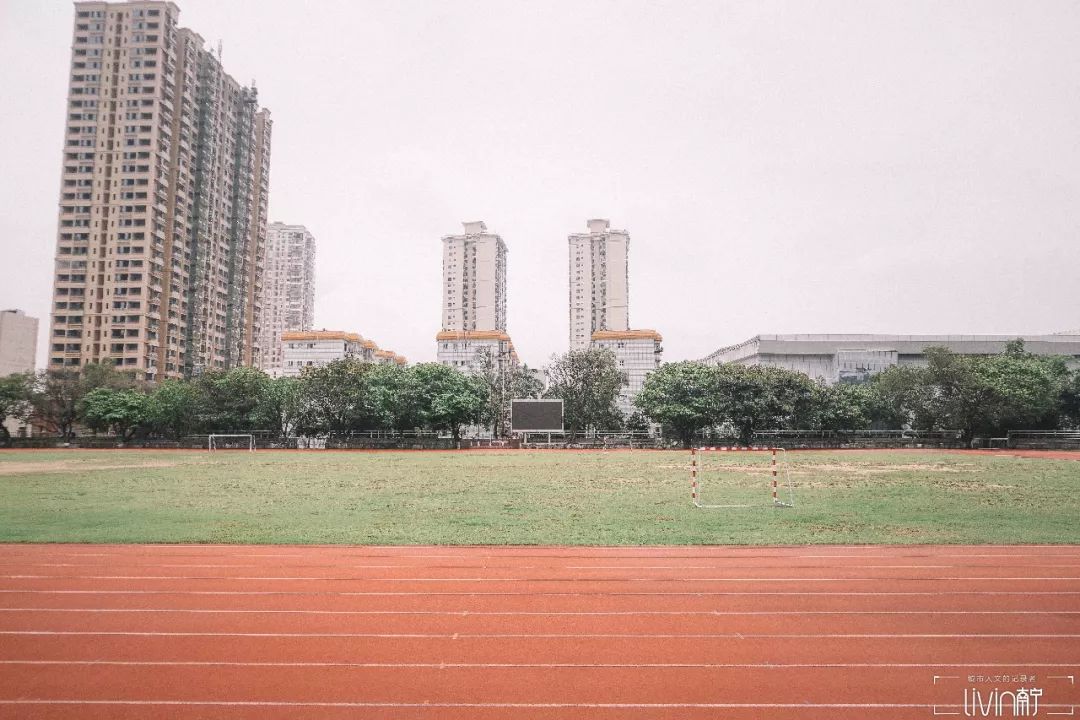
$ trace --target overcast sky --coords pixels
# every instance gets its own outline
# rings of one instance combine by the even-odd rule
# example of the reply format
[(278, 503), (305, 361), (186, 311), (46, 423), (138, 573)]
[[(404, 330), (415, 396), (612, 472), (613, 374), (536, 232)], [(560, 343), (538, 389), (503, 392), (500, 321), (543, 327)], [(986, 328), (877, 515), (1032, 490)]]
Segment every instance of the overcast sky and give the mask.
[[(433, 361), (440, 320), (441, 236), (459, 232), (463, 220), (484, 219), (509, 245), (509, 330), (524, 361), (536, 366), (567, 347), (567, 234), (584, 230), (587, 217), (604, 217), (630, 233), (630, 322), (634, 328), (655, 328), (664, 335), (665, 360), (694, 358), (762, 332), (1035, 333), (1080, 329), (1080, 3), (1068, 0), (698, 2), (570, 1), (562, 2), (178, 0), (181, 24), (224, 46), (224, 66), (240, 82), (257, 81), (261, 101), (274, 116), (269, 219), (306, 225), (318, 239), (316, 327), (356, 331), (416, 361)], [(73, 8), (69, 1), (0, 0), (0, 307), (20, 307), (42, 319), (39, 364), (47, 337)]]

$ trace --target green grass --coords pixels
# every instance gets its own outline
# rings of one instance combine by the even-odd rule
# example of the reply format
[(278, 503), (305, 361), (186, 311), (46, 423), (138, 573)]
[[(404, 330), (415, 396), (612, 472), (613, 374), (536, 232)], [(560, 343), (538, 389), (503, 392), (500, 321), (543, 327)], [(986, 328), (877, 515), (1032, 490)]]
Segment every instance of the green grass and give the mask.
[(768, 456), (748, 453), (704, 456), (701, 477), (705, 502), (752, 502), (748, 508), (697, 509), (690, 502), (687, 452), (399, 452), (353, 453), (74, 451), (0, 452), (0, 542), (120, 542), (435, 544), (588, 544), (1019, 543), (1080, 543), (1080, 462), (932, 452), (790, 452), (787, 460), (796, 495), (795, 509), (770, 508)]

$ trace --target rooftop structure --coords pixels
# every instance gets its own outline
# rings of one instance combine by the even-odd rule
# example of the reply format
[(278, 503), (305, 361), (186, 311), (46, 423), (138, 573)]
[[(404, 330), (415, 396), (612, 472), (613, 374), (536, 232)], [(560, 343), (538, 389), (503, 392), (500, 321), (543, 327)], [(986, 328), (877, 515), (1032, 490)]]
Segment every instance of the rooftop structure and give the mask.
[(388, 350), (380, 349), (374, 341), (365, 338), (359, 334), (341, 331), (320, 330), (318, 331), (287, 331), (282, 334), (282, 344), (283, 356), (281, 375), (287, 377), (299, 377), (305, 368), (320, 367), (332, 362), (350, 358), (361, 362), (406, 365), (406, 358)]
[(1073, 364), (1080, 365), (1080, 335), (887, 335), (865, 334), (788, 334), (784, 335), (759, 335), (741, 343), (716, 350), (701, 360), (708, 364), (734, 363), (780, 367), (800, 372), (828, 383), (864, 381), (874, 374), (894, 365), (926, 365), (925, 348), (935, 346), (945, 347), (958, 354), (984, 356), (1002, 353), (1009, 342), (1018, 338), (1023, 339), (1025, 350), (1034, 354), (1067, 356)]

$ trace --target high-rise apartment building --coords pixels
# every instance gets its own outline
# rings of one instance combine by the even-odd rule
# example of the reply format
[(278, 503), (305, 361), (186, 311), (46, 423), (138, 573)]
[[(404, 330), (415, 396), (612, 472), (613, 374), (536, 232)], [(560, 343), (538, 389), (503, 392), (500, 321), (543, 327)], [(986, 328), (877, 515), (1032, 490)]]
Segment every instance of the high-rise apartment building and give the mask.
[(597, 331), (622, 331), (628, 329), (628, 258), (629, 236), (626, 231), (611, 229), (607, 219), (592, 219), (587, 221), (588, 232), (569, 235), (569, 320), (571, 349), (584, 349), (590, 346), (592, 334)]
[(627, 382), (617, 398), (617, 407), (628, 417), (635, 409), (632, 401), (640, 391), (648, 374), (660, 366), (662, 359), (661, 335), (653, 330), (634, 330), (629, 328), (628, 313), (628, 291), (629, 283), (628, 260), (629, 236), (626, 231), (611, 229), (608, 219), (589, 219), (587, 223), (588, 232), (569, 235), (569, 301), (570, 349), (575, 350), (593, 348), (608, 350), (614, 354), (617, 368), (625, 374)]
[(259, 108), (255, 88), (244, 87), (223, 71), (220, 55), (208, 51), (200, 35), (178, 26), (179, 9), (171, 2), (139, 0), (128, 2), (76, 2), (75, 9), (48, 367), (76, 368), (88, 363), (109, 361), (143, 379), (154, 380), (260, 363), (262, 257), (265, 242), (271, 126), (268, 110)]
[(481, 352), (489, 352), (501, 368), (519, 361), (507, 331), (507, 296), (506, 283), (507, 251), (506, 244), (498, 234), (489, 232), (484, 221), (464, 222), (464, 234), (443, 237), (442, 330), (436, 336), (438, 361), (470, 373), (478, 370)]
[(263, 316), (261, 346), (263, 353), (262, 369), (274, 377), (282, 374), (283, 363), (282, 333), (288, 331), (307, 332), (314, 326), (314, 284), (316, 240), (305, 226), (275, 222), (268, 225), (262, 303)]

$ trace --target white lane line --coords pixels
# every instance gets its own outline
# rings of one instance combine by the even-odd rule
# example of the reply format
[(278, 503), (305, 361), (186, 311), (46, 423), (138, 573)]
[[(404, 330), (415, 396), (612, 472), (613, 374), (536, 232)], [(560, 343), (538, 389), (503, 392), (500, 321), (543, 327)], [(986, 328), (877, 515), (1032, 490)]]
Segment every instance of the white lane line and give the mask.
[[(99, 660), (0, 660), (0, 665), (19, 665), (40, 666), (63, 665), (114, 666), (175, 666), (268, 667), (405, 668), (489, 668), (493, 669), (538, 668), (573, 668), (577, 669), (638, 668), (773, 669), (914, 668), (929, 668), (974, 667), (980, 662), (960, 663), (466, 663), (444, 662), (417, 663), (361, 662), (254, 662), (232, 661), (121, 661)], [(1058, 668), (1074, 666), (1078, 663), (1042, 663), (1016, 662), (1009, 665), (1021, 667)]]
[[(147, 706), (190, 706), (331, 708), (450, 709), (643, 709), (835, 709), (891, 709), (910, 708), (929, 709), (934, 706), (927, 704), (874, 703), (616, 703), (514, 703), (510, 702), (468, 703), (436, 702), (339, 702), (170, 700), (0, 699), (0, 704), (15, 705), (92, 705)], [(1040, 704), (1040, 707), (1070, 707), (1064, 705)], [(935, 707), (961, 707), (957, 705), (939, 704)]]
[(414, 582), (446, 583), (453, 582), (480, 583), (559, 583), (702, 582), (798, 583), (803, 582), (918, 582), (999, 581), (1080, 582), (1080, 577), (996, 576), (875, 577), (682, 577), (676, 578), (654, 577), (602, 577), (598, 578), (580, 577), (527, 578), (515, 577), (450, 577), (442, 578), (420, 577), (402, 577), (282, 576), (188, 576), (184, 575), (166, 576), (136, 575), (49, 575), (19, 574), (15, 575), (0, 575), (0, 579), (107, 580), (202, 580), (247, 582), (252, 581), (283, 581), (294, 582), (327, 581), (344, 582), (349, 581), (397, 583)]
[[(760, 566), (700, 565), (569, 565), (562, 568), (569, 570), (636, 570), (645, 569), (668, 570), (714, 570), (760, 568)], [(852, 569), (942, 569), (973, 568), (1002, 567), (998, 564), (991, 565), (977, 564), (949, 564), (869, 565), (859, 564)], [(1080, 563), (1056, 564), (1047, 564), (1042, 563), (1035, 565), (1025, 564), (1025, 568), (1080, 568)], [(814, 565), (790, 566), (783, 567), (788, 570), (838, 569), (829, 565)], [(396, 566), (403, 568), (419, 566)], [(516, 565), (511, 569), (517, 569)]]
[(11, 636), (127, 636), (150, 637), (298, 637), (451, 639), (474, 638), (497, 639), (560, 638), (659, 638), (792, 639), (1018, 639), (1069, 639), (1080, 638), (1080, 634), (1019, 634), (947, 633), (824, 633), (820, 634), (742, 633), (482, 633), (292, 633), (144, 631), (62, 631), (40, 630), (2, 630), (0, 635)]
[(38, 607), (10, 607), (0, 608), (0, 612), (85, 613), (166, 613), (189, 614), (279, 614), (379, 616), (388, 615), (407, 615), (464, 617), (473, 616), (699, 616), (763, 616), (844, 615), (861, 616), (886, 615), (1080, 615), (1080, 610), (831, 610), (781, 611), (658, 610), (600, 611), (484, 611), (462, 610), (332, 610), (286, 609), (122, 608), (60, 608)]
[(10, 594), (109, 595), (165, 595), (264, 596), (421, 597), (680, 597), (775, 596), (797, 596), (887, 597), (900, 596), (904, 597), (973, 596), (1078, 596), (1080, 591), (846, 591), (681, 591), (663, 592), (629, 591), (604, 592), (600, 591), (394, 591), (275, 590), (257, 591), (208, 590), (204, 591), (171, 589), (163, 590), (32, 589), (16, 589), (2, 588), (0, 593)]

